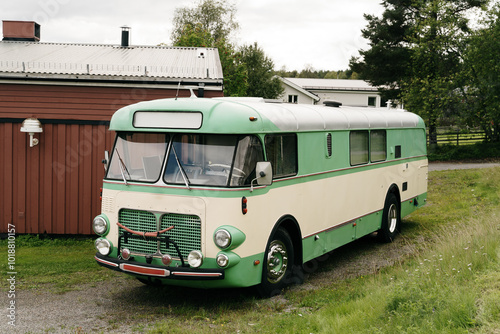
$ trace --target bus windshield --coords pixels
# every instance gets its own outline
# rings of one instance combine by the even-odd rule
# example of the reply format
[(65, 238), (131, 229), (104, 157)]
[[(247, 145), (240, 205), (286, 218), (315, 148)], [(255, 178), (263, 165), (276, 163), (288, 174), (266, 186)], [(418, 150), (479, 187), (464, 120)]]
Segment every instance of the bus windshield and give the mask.
[(254, 136), (185, 134), (173, 136), (164, 176), (164, 182), (171, 184), (201, 185), (214, 186), (237, 186), (250, 185), (251, 180), (255, 177), (255, 167), (257, 162), (263, 160), (262, 144), (258, 138)]
[(166, 156), (166, 166), (164, 170), (163, 179), (166, 184), (190, 185), (196, 185), (230, 187), (250, 185), (251, 180), (255, 178), (255, 172), (256, 162), (264, 160), (262, 144), (258, 137), (249, 135), (172, 134), (144, 133), (118, 133), (106, 177), (107, 179), (122, 180), (125, 184), (129, 181), (150, 182), (157, 182), (160, 178), (163, 164)]
[(107, 172), (106, 178), (124, 180), (125, 184), (128, 181), (137, 181), (154, 182), (158, 180), (160, 175), (162, 165), (165, 155), (168, 142), (168, 135), (164, 134), (150, 133), (118, 133), (116, 141)]

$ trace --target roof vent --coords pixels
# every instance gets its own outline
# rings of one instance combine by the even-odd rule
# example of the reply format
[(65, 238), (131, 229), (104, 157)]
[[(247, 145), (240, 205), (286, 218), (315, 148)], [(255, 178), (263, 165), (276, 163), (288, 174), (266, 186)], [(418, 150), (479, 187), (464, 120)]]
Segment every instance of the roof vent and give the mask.
[(121, 47), (129, 47), (130, 43), (130, 30), (131, 28), (127, 26), (122, 26), (121, 29), (122, 29), (121, 40)]
[(326, 106), (331, 107), (337, 107), (337, 108), (343, 105), (342, 104), (342, 103), (338, 101), (332, 100), (326, 100), (322, 103)]
[(3, 41), (31, 41), (36, 42), (40, 41), (40, 25), (33, 21), (7, 21), (3, 21)]

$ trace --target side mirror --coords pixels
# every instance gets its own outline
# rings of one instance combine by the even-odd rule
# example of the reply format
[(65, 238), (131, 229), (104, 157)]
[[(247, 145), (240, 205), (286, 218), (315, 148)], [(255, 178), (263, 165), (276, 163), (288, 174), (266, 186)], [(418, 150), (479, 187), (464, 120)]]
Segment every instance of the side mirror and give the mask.
[(105, 156), (103, 160), (102, 159), (102, 163), (104, 164), (104, 168), (106, 172), (108, 168), (109, 158), (109, 152), (107, 150), (104, 152), (104, 156)]
[(251, 187), (250, 191), (252, 192), (253, 191), (253, 187), (254, 181), (256, 181), (258, 185), (271, 185), (272, 183), (273, 176), (271, 163), (266, 161), (261, 161), (263, 162), (257, 162), (256, 167), (256, 177), (251, 183)]

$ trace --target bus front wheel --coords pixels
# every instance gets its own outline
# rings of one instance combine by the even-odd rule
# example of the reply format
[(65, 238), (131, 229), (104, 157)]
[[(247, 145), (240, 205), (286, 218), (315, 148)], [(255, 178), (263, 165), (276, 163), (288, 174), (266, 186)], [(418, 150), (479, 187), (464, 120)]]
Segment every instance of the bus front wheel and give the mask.
[(284, 228), (280, 227), (276, 231), (268, 243), (265, 254), (263, 268), (261, 284), (258, 287), (258, 292), (264, 297), (274, 296), (280, 294), (281, 290), (293, 281), (292, 275), (294, 264), (294, 248), (289, 234)]
[(383, 242), (392, 242), (397, 234), (400, 230), (401, 219), (400, 212), (400, 205), (395, 194), (390, 193), (387, 198), (385, 204), (383, 212), (381, 228), (378, 232), (378, 239)]

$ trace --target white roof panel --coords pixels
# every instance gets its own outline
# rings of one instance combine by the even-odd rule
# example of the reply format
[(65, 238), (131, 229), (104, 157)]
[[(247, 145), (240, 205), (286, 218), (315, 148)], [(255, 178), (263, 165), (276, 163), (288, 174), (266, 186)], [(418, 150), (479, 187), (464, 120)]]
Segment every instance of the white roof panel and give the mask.
[(333, 130), (391, 128), (406, 128), (416, 127), (419, 125), (420, 117), (412, 113), (399, 109), (356, 107), (341, 107), (337, 108), (324, 106), (316, 106), (296, 104), (251, 103), (243, 103), (253, 108), (263, 116), (267, 118), (283, 131), (296, 131)]
[(216, 48), (196, 48), (149, 46), (137, 46), (123, 47), (116, 45), (76, 44), (24, 42), (1, 41), (0, 46), (0, 72), (29, 74), (30, 73), (38, 73), (62, 75), (86, 75), (124, 77), (192, 79), (222, 80), (223, 75), (218, 52)]

